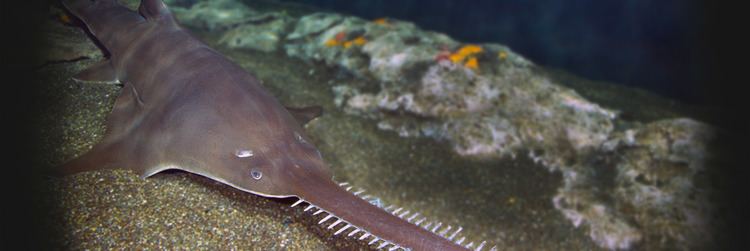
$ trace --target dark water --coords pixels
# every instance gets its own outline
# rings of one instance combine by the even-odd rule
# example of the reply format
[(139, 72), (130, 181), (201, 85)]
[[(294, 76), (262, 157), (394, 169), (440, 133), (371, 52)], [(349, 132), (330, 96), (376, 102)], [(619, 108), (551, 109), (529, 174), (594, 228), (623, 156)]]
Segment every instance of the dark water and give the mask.
[(567, 1), (547, 0), (534, 1), (502, 0), (459, 1), (451, 0), (405, 0), (397, 1), (375, 0), (358, 1), (344, 0), (282, 0), (289, 2), (297, 2), (368, 18), (391, 17), (411, 21), (423, 28), (446, 33), (460, 41), (469, 42), (492, 42), (504, 44), (538, 64), (548, 67), (562, 69), (589, 79), (607, 81), (649, 90), (664, 96), (690, 103), (701, 103), (706, 101), (702, 91), (705, 72), (701, 55), (705, 40), (704, 31), (706, 23), (705, 9), (696, 1), (667, 0), (663, 1), (636, 0), (632, 1), (600, 1), (578, 0)]

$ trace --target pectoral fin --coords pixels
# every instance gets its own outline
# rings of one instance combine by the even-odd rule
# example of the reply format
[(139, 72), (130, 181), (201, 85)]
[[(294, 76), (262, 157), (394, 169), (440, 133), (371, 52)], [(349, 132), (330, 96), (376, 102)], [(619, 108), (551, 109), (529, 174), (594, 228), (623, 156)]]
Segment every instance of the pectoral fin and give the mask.
[(321, 116), (323, 111), (322, 106), (311, 106), (307, 107), (298, 108), (290, 107), (285, 108), (290, 112), (300, 125), (304, 125), (315, 118)]
[(109, 169), (117, 167), (119, 163), (117, 144), (107, 143), (101, 143), (96, 145), (89, 151), (55, 169), (53, 172), (55, 176), (63, 176), (88, 171), (105, 169)]
[(105, 60), (97, 63), (80, 72), (73, 77), (74, 80), (86, 83), (102, 83), (115, 84), (120, 82), (117, 78), (117, 75), (112, 65), (110, 60)]

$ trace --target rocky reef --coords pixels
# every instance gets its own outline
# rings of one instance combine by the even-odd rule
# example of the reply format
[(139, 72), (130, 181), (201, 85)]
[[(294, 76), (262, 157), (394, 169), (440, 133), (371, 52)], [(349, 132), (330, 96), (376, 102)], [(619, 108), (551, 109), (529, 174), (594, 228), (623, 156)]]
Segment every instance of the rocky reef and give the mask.
[[(372, 145), (396, 146), (409, 141), (412, 148), (397, 152), (423, 165), (450, 166), (456, 158), (466, 163), (508, 163), (521, 166), (521, 170), (539, 175), (533, 168), (543, 167), (543, 173), (560, 176), (558, 186), (539, 199), (566, 224), (563, 229), (569, 232), (581, 231), (598, 247), (607, 249), (652, 248), (675, 247), (679, 249), (692, 249), (713, 245), (716, 217), (707, 176), (716, 167), (707, 164), (712, 156), (710, 145), (717, 130), (708, 124), (686, 117), (665, 117), (644, 122), (620, 117), (623, 108), (594, 102), (560, 78), (553, 77), (548, 71), (500, 44), (476, 44), (457, 41), (444, 34), (424, 30), (409, 22), (388, 18), (369, 20), (337, 13), (303, 9), (263, 2), (257, 6), (233, 0), (212, 1), (167, 1), (179, 21), (225, 51), (237, 52), (233, 59), (259, 76), (274, 93), (289, 101), (311, 99), (333, 110), (331, 117), (308, 127), (325, 156), (350, 156), (331, 158), (335, 173), (361, 184), (384, 171), (361, 171), (387, 164), (366, 155), (384, 156), (391, 150), (376, 146), (356, 152), (342, 138)], [(499, 226), (452, 218), (477, 225), (477, 230), (468, 230), (512, 249), (566, 248), (591, 249), (585, 245), (559, 246), (555, 244), (517, 245), (513, 243), (534, 240), (529, 237), (512, 237)], [(414, 153), (434, 142), (446, 148), (451, 157), (413, 157)], [(396, 182), (384, 181), (364, 186), (394, 189), (381, 195), (385, 201), (403, 202)], [(452, 210), (440, 211), (445, 202), (413, 204), (425, 208), (427, 215), (446, 216)], [(461, 172), (498, 173), (504, 170), (451, 170), (434, 172), (463, 177)], [(92, 49), (76, 34), (75, 38), (55, 38), (75, 44), (90, 53)], [(514, 207), (518, 198), (512, 195), (503, 206)], [(507, 168), (498, 164), (486, 164), (482, 168)], [(278, 66), (289, 63), (312, 66), (286, 67)], [(261, 59), (244, 58), (239, 51)], [(496, 191), (504, 187), (495, 187), (487, 190)], [(546, 228), (543, 221), (537, 227)]]

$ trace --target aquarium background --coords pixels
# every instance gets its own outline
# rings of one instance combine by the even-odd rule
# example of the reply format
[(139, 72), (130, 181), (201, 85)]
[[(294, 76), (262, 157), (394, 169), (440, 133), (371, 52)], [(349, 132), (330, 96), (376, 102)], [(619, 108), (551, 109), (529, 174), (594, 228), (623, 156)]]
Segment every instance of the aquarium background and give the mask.
[(690, 103), (706, 103), (700, 80), (704, 78), (703, 59), (700, 53), (704, 41), (701, 32), (705, 24), (704, 11), (698, 1), (685, 1), (673, 0), (659, 1), (637, 0), (630, 1), (548, 0), (531, 1), (503, 0), (456, 1), (452, 0), (403, 0), (399, 1), (377, 0), (351, 1), (347, 0), (281, 0), (285, 2), (296, 2), (370, 19), (389, 17), (415, 22), (421, 28), (445, 33), (460, 41), (480, 43), (497, 43), (504, 44), (538, 64), (550, 68), (562, 69), (588, 79), (606, 81), (649, 90), (658, 94)]

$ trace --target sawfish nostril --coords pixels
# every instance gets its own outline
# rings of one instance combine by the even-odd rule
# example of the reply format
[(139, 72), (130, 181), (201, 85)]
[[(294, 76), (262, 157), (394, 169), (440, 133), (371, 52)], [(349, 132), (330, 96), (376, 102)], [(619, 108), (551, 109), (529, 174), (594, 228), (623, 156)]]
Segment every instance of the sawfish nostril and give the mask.
[(250, 174), (253, 179), (258, 180), (262, 178), (262, 172), (261, 172), (257, 170), (251, 170)]

